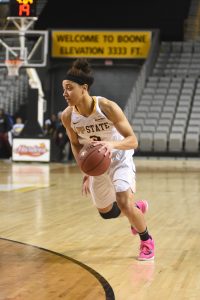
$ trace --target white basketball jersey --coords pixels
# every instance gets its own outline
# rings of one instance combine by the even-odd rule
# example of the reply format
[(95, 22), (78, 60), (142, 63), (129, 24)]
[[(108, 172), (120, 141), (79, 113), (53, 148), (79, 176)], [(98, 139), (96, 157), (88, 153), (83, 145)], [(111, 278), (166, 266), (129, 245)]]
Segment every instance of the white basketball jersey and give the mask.
[[(86, 117), (80, 114), (74, 106), (71, 116), (71, 126), (78, 136), (79, 143), (84, 145), (92, 140), (101, 141), (121, 140), (124, 138), (117, 130), (112, 123), (105, 115), (101, 110), (99, 106), (98, 102), (101, 97), (97, 96), (98, 97), (93, 97), (94, 101), (94, 107), (93, 111), (90, 115)], [(113, 149), (113, 156), (118, 156), (118, 158), (125, 155), (128, 156), (135, 154), (133, 149), (124, 151), (125, 150), (119, 150)]]

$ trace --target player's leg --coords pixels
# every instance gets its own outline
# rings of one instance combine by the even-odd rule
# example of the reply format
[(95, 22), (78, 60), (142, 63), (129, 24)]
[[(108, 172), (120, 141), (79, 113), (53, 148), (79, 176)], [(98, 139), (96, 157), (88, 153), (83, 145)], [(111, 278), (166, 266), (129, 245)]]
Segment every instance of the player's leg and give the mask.
[[(141, 216), (148, 210), (148, 205), (147, 201), (141, 200), (134, 203), (134, 195), (136, 191), (136, 182), (135, 178), (136, 176), (135, 167), (132, 156), (127, 156), (125, 152), (121, 159), (115, 161), (111, 168), (111, 176), (113, 185), (116, 193), (120, 196), (120, 192), (126, 197), (127, 201), (125, 201), (125, 208), (123, 205), (123, 200), (119, 203), (116, 195), (116, 199), (119, 207), (123, 214), (129, 218), (128, 213), (131, 210), (131, 215), (129, 220), (131, 225), (132, 231), (134, 234), (138, 231), (140, 232), (144, 229), (144, 225), (142, 226), (138, 220), (137, 216)], [(131, 217), (134, 214), (135, 223)], [(128, 208), (128, 212), (126, 211)]]
[[(90, 177), (90, 184), (89, 182), (91, 196), (94, 204), (97, 208), (102, 218), (107, 219), (120, 217), (118, 216), (124, 216), (117, 204), (116, 199), (116, 195), (112, 180), (111, 179), (110, 175), (107, 173), (100, 176), (94, 177)], [(139, 209), (144, 213), (148, 210), (148, 205), (147, 201), (143, 200), (136, 201), (136, 203), (133, 202), (133, 194), (130, 194), (130, 203), (138, 209)], [(133, 234), (137, 234), (138, 233), (136, 228), (132, 226), (131, 230)], [(134, 181), (134, 177), (130, 179), (132, 180), (130, 181)], [(131, 188), (135, 191), (135, 187)]]
[[(154, 243), (151, 237), (148, 232), (146, 224), (142, 210), (137, 207), (138, 206), (133, 205), (132, 201), (130, 201), (130, 197), (131, 189), (124, 192), (116, 193), (117, 201), (110, 203), (110, 199), (115, 199), (115, 195), (113, 193), (113, 188), (111, 187), (106, 191), (111, 195), (107, 199), (107, 207), (105, 200), (103, 205), (101, 202), (101, 197), (99, 198), (97, 193), (97, 197), (93, 199), (102, 218), (107, 219), (111, 219), (116, 218), (122, 215), (124, 215), (128, 218), (131, 225), (136, 227), (141, 240), (140, 253), (138, 259), (141, 260), (150, 260), (154, 258)], [(106, 190), (108, 187), (106, 184), (104, 187)], [(102, 206), (102, 205), (106, 206), (100, 208), (97, 206)], [(93, 193), (93, 197), (96, 195)], [(112, 193), (109, 192), (112, 190)]]
[[(91, 177), (90, 188), (92, 199), (100, 214), (103, 219), (108, 219), (116, 218), (124, 214), (128, 219), (131, 225), (137, 228), (141, 241), (140, 253), (138, 259), (143, 260), (148, 260), (153, 259), (154, 255), (154, 246), (153, 241), (147, 230), (145, 219), (141, 209), (134, 205), (133, 199), (132, 190), (129, 182), (121, 181), (115, 181), (115, 187), (110, 178), (106, 173), (104, 175), (96, 177)], [(115, 193), (115, 189), (118, 190), (123, 190), (125, 191)], [(132, 201), (129, 199), (132, 198)]]
[(143, 260), (149, 260), (154, 258), (154, 243), (151, 236), (148, 232), (146, 223), (143, 212), (147, 209), (146, 205), (142, 205), (146, 202), (139, 202), (134, 203), (134, 195), (136, 188), (135, 183), (135, 179), (134, 164), (132, 158), (128, 157), (124, 157), (124, 160), (119, 161), (113, 169), (112, 179), (115, 191), (116, 191), (116, 199), (118, 206), (123, 214), (127, 217), (130, 223), (132, 228), (135, 228), (138, 233), (140, 237), (141, 243), (141, 248), (140, 253), (138, 259)]
[(90, 193), (94, 204), (98, 210), (101, 217), (105, 219), (118, 218), (121, 214), (121, 212), (116, 202), (116, 196), (114, 188), (111, 180), (109, 174), (108, 175), (107, 173), (100, 176), (92, 177), (90, 177)]
[[(148, 209), (148, 202), (145, 200), (139, 200), (135, 201), (135, 204), (133, 200), (134, 199), (134, 195), (132, 192), (131, 199), (136, 207), (144, 214), (147, 213)], [(137, 235), (138, 233), (138, 231), (136, 227), (132, 225), (131, 227), (131, 231), (133, 235)]]
[[(116, 194), (116, 198), (118, 206), (123, 214), (127, 217), (131, 225), (137, 228), (138, 233), (140, 237), (141, 242), (140, 249), (140, 253), (138, 257), (139, 260), (152, 260), (154, 257), (154, 242), (152, 238), (147, 229), (146, 221), (145, 220), (144, 215), (140, 209), (139, 209), (131, 203), (129, 199), (130, 197), (131, 190), (129, 187), (129, 189), (123, 192), (117, 192)], [(121, 181), (120, 186), (122, 186), (123, 182), (122, 183)], [(124, 182), (125, 186), (128, 183)]]
[[(128, 188), (127, 190), (119, 192), (116, 192), (116, 199), (118, 206), (120, 209), (123, 215), (125, 215), (129, 220), (130, 224), (136, 228), (138, 232), (142, 232), (145, 231), (146, 227), (146, 225), (143, 213), (142, 212), (137, 206), (133, 205), (133, 201), (130, 201), (130, 196), (132, 193), (132, 192), (127, 182), (122, 182), (120, 181), (119, 185), (121, 186), (120, 189), (122, 188), (122, 184), (124, 184), (124, 189)], [(117, 189), (117, 182), (115, 182), (115, 185)]]
[[(114, 185), (112, 179), (108, 174), (104, 174), (100, 176), (90, 178), (90, 191), (92, 199), (94, 204), (97, 208), (101, 216), (105, 219), (117, 218), (123, 214), (127, 217), (131, 225), (138, 229), (137, 230), (141, 240), (141, 247), (140, 254), (138, 259), (143, 260), (148, 260), (153, 259), (154, 255), (154, 244), (152, 239), (148, 232), (144, 216), (141, 209), (134, 205), (133, 198), (133, 192), (134, 188), (132, 183), (134, 182), (134, 177), (130, 176), (125, 176), (126, 180), (129, 178), (129, 181), (121, 180), (116, 180), (117, 177), (121, 178), (124, 176), (119, 172), (115, 172), (115, 176)], [(125, 175), (126, 173), (129, 170), (125, 170)], [(132, 198), (132, 201), (129, 199)], [(122, 168), (123, 170), (126, 168)]]
[[(98, 208), (97, 206), (98, 211), (102, 218), (107, 219), (115, 218), (124, 216), (124, 215), (121, 211), (116, 201), (113, 202), (113, 203), (104, 208)], [(140, 209), (143, 214), (147, 211), (148, 207), (148, 205), (147, 201), (143, 200), (138, 200), (135, 205), (137, 209)], [(131, 226), (131, 230), (134, 235), (138, 234), (138, 229), (137, 231), (136, 227)]]

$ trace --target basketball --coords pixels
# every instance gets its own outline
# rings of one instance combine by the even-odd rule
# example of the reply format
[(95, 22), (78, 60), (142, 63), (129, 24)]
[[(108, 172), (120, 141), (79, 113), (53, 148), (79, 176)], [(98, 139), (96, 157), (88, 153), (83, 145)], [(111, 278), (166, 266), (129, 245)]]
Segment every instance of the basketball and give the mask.
[(88, 175), (93, 176), (97, 176), (101, 175), (107, 171), (110, 165), (111, 159), (108, 155), (104, 155), (106, 151), (105, 149), (99, 152), (99, 148), (103, 146), (102, 145), (98, 145), (94, 146), (93, 144), (85, 144), (79, 153), (78, 160), (78, 164), (81, 170)]

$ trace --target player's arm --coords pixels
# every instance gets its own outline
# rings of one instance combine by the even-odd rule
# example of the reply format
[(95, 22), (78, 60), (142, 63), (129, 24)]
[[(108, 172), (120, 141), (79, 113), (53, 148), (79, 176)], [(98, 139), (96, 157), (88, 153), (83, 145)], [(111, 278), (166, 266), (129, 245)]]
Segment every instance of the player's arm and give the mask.
[[(77, 135), (71, 127), (71, 115), (72, 109), (71, 107), (67, 107), (63, 112), (61, 118), (63, 125), (66, 128), (66, 132), (69, 138), (71, 144), (71, 148), (77, 163), (78, 165), (78, 159), (77, 159), (79, 151), (81, 150), (82, 146), (79, 142), (78, 140), (78, 136)], [(90, 193), (89, 186), (89, 176), (85, 174), (83, 174), (82, 190), (82, 194), (84, 194), (86, 195)]]
[(125, 115), (119, 106), (114, 102), (106, 99), (107, 98), (102, 98), (99, 104), (101, 109), (106, 116), (114, 125), (118, 131), (124, 138), (123, 140), (115, 141), (110, 141), (111, 147), (114, 149), (124, 150), (135, 149), (138, 147), (138, 143), (137, 138), (132, 128)]
[(72, 151), (75, 158), (78, 164), (77, 156), (78, 158), (78, 154), (82, 147), (83, 146), (79, 143), (77, 134), (76, 133), (72, 128), (71, 125), (71, 115), (72, 109), (71, 107), (67, 107), (62, 113), (61, 118), (64, 128), (65, 127), (67, 135), (70, 141)]

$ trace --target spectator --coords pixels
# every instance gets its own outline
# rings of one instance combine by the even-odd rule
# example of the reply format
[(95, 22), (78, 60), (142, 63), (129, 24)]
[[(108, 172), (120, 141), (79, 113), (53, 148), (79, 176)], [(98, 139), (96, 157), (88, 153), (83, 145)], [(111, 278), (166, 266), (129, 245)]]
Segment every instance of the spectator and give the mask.
[(9, 117), (1, 107), (0, 112), (0, 158), (10, 158), (12, 154), (12, 151), (11, 146), (9, 142), (8, 136), (8, 132), (12, 130), (12, 125), (11, 121)]
[(57, 126), (57, 122), (58, 122), (56, 114), (52, 114), (50, 117), (51, 124), (50, 129), (51, 136), (53, 137), (56, 131)]
[(43, 127), (44, 135), (47, 137), (51, 137), (52, 133), (52, 125), (51, 127), (52, 124), (50, 119), (47, 119), (47, 121), (46, 119)]
[(61, 121), (61, 112), (58, 112), (57, 116), (58, 118), (56, 129), (55, 136), (55, 142), (58, 148), (57, 159), (57, 161), (63, 161), (65, 153), (64, 150), (66, 145), (69, 140), (66, 133), (66, 130)]
[(24, 125), (23, 121), (21, 117), (17, 117), (16, 120), (16, 121), (12, 128), (12, 133), (13, 137), (19, 136), (21, 132), (24, 127)]
[(69, 161), (73, 160), (73, 154), (71, 150), (71, 145), (70, 145), (68, 137), (66, 133), (66, 130), (63, 125), (61, 121), (61, 112), (58, 112), (58, 114), (52, 114), (49, 119), (46, 119), (44, 123), (43, 129), (46, 137), (50, 138), (51, 140), (51, 160), (53, 161), (60, 162)]

